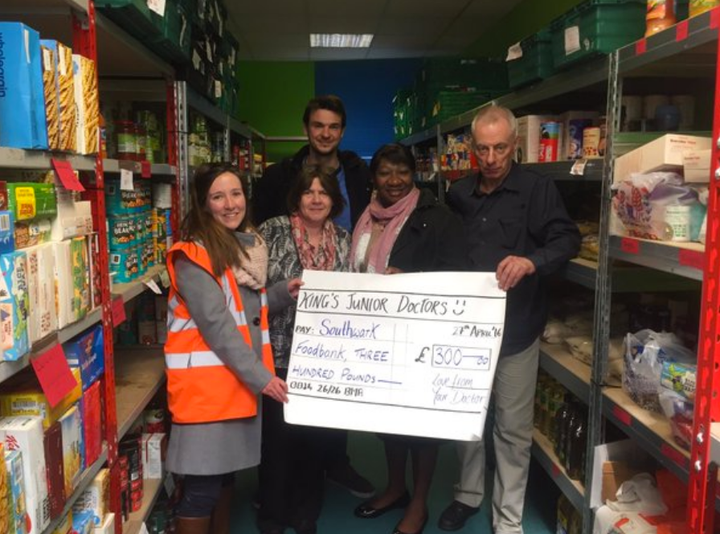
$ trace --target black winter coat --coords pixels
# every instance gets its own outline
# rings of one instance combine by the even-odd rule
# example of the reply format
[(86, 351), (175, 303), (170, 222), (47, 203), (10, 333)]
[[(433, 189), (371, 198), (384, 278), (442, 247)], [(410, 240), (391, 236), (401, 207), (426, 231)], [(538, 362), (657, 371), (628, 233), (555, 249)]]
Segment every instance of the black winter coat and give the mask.
[[(293, 182), (298, 177), (309, 151), (307, 144), (296, 154), (268, 167), (261, 178), (256, 182), (253, 192), (253, 218), (256, 225), (276, 216), (288, 215), (287, 197)], [(338, 151), (338, 157), (344, 171), (349, 200), (351, 219), (353, 227), (369, 202), (372, 189), (371, 174), (365, 162), (352, 151)]]
[(461, 219), (446, 206), (440, 204), (430, 191), (421, 189), (417, 206), (406, 222), (396, 240), (390, 255), (388, 266), (397, 268), (405, 272), (464, 271), (469, 269), (463, 226)]

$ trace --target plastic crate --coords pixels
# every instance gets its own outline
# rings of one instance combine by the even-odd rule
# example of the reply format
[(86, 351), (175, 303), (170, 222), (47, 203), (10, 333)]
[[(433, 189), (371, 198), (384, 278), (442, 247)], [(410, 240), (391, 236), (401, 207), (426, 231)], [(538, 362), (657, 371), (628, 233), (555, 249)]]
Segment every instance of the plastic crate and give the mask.
[(508, 87), (507, 67), (505, 62), (497, 59), (479, 58), (430, 58), (424, 60), (423, 65), (416, 76), (416, 89), (430, 94), (454, 87), (472, 87), (481, 91), (506, 91)]
[(644, 36), (645, 28), (646, 4), (645, 0), (588, 0), (551, 23), (554, 68), (562, 68), (601, 55), (607, 54)]
[(162, 18), (156, 16), (155, 21), (161, 35), (157, 37), (144, 40), (159, 56), (171, 62), (184, 64), (189, 62), (191, 58), (191, 14), (188, 8), (184, 3), (173, 0), (169, 0), (166, 5), (166, 16)]
[(554, 73), (552, 46), (552, 35), (549, 28), (545, 28), (536, 34), (521, 41), (522, 57), (507, 62), (509, 87), (513, 89), (550, 77)]
[(101, 10), (103, 14), (115, 22), (126, 31), (142, 40), (146, 41), (150, 38), (158, 36), (159, 31), (157, 21), (154, 17), (160, 17), (148, 8), (146, 0), (95, 0), (95, 7)]
[(440, 91), (427, 99), (426, 104), (428, 107), (425, 112), (429, 122), (427, 126), (431, 126), (449, 119), (455, 116), (477, 107), (487, 102), (492, 99), (493, 94), (484, 92), (474, 91), (469, 92), (461, 91)]
[(397, 91), (392, 101), (393, 105), (393, 120), (395, 137), (396, 141), (402, 139), (408, 136), (409, 104), (409, 99), (412, 94), (412, 90), (402, 89)]

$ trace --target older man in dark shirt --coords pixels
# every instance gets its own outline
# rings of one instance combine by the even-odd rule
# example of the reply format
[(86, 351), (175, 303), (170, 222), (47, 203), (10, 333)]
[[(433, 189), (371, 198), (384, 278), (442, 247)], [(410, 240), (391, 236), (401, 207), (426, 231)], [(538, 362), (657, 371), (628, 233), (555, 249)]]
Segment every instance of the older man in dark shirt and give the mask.
[[(500, 288), (508, 292), (504, 335), (493, 387), (495, 411), (493, 434), (495, 447), (496, 467), (492, 502), (494, 534), (522, 534), (522, 513), (529, 466), (533, 427), (533, 406), (539, 358), (539, 338), (546, 321), (546, 299), (543, 278), (559, 269), (579, 252), (580, 237), (577, 227), (568, 216), (560, 196), (552, 180), (522, 167), (513, 161), (517, 139), (515, 118), (510, 110), (496, 106), (488, 106), (479, 112), (472, 123), (473, 147), (479, 163), (480, 172), (455, 183), (448, 193), (448, 204), (463, 217), (472, 265), (475, 270), (495, 272)], [(458, 444), (462, 470), (453, 501), (440, 516), (439, 527), (445, 530), (457, 530), (478, 510), (484, 494), (485, 440)]]

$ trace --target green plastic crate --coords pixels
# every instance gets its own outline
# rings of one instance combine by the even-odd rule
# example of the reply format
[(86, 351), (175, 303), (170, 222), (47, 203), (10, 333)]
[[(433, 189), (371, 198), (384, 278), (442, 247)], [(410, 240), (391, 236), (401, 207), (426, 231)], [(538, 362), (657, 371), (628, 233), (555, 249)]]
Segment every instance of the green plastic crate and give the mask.
[(554, 68), (563, 68), (597, 56), (607, 54), (644, 36), (645, 28), (646, 4), (645, 0), (588, 0), (551, 23)]
[(431, 58), (425, 60), (416, 77), (415, 89), (419, 91), (423, 91), (429, 94), (455, 88), (466, 88), (471, 87), (481, 91), (506, 91), (508, 87), (507, 67), (505, 62), (497, 59), (479, 58)]
[(509, 87), (513, 89), (550, 77), (554, 72), (552, 45), (552, 35), (548, 27), (521, 41), (522, 57), (507, 62)]
[(408, 136), (409, 104), (409, 99), (412, 95), (412, 91), (407, 89), (402, 89), (397, 91), (392, 101), (393, 107), (393, 121), (395, 137), (396, 140), (400, 140)]
[(440, 91), (426, 100), (426, 116), (429, 122), (428, 126), (432, 126), (479, 106), (491, 100), (493, 95), (489, 93), (476, 91), (471, 92), (457, 91)]
[(95, 0), (95, 7), (101, 10), (101, 12), (120, 26), (126, 31), (142, 40), (147, 41), (149, 38), (158, 36), (159, 31), (157, 23), (154, 17), (159, 17), (147, 7), (147, 0)]
[(676, 18), (678, 21), (686, 19), (689, 17), (689, 0), (676, 0), (675, 5), (675, 10)]
[(153, 17), (160, 33), (159, 37), (151, 38), (146, 40), (153, 51), (163, 58), (174, 63), (186, 63), (190, 61), (191, 49), (191, 13), (185, 3), (174, 0), (167, 0), (165, 17)]

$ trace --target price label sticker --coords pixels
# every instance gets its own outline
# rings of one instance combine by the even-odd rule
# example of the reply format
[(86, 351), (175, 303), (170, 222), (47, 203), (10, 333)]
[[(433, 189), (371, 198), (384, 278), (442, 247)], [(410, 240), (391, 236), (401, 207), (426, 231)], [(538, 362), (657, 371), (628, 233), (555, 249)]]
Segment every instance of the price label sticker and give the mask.
[(676, 28), (676, 34), (675, 38), (676, 42), (680, 42), (688, 38), (688, 20), (684, 20), (677, 23)]
[(522, 47), (520, 43), (516, 43), (508, 48), (508, 54), (507, 52), (506, 62), (508, 62), (519, 59), (523, 57), (523, 52)]
[(636, 55), (640, 55), (644, 54), (647, 50), (647, 42), (645, 38), (641, 39), (635, 43), (635, 53)]
[(167, 270), (163, 270), (160, 274), (160, 279), (162, 286), (166, 288), (170, 287), (170, 279), (169, 274)]
[(621, 249), (624, 253), (636, 255), (640, 253), (640, 242), (635, 239), (629, 238), (622, 238), (621, 243)]
[(568, 56), (572, 54), (581, 50), (580, 37), (580, 33), (579, 26), (571, 26), (573, 27), (566, 28), (564, 34), (564, 41), (565, 55)]
[(152, 290), (155, 294), (161, 295), (162, 291), (154, 279), (151, 279), (147, 281), (146, 280), (145, 284), (148, 288)]
[(586, 159), (578, 159), (573, 165), (569, 173), (574, 176), (583, 176), (588, 162)]
[(134, 191), (133, 178), (133, 172), (127, 169), (120, 169), (120, 189), (126, 191)]
[(670, 445), (664, 442), (661, 446), (661, 454), (670, 460), (684, 469), (688, 468), (689, 461), (681, 452)]
[(112, 308), (111, 308), (113, 323), (113, 327), (116, 327), (123, 323), (126, 319), (124, 303), (122, 296), (119, 296), (112, 300)]
[(37, 357), (30, 360), (42, 389), (51, 407), (55, 407), (65, 396), (77, 386), (77, 382), (71, 371), (61, 345), (57, 344)]
[(619, 406), (615, 405), (612, 410), (613, 415), (617, 419), (622, 423), (627, 426), (631, 426), (632, 422), (632, 416), (626, 411)]
[(141, 177), (144, 179), (149, 179), (152, 177), (152, 173), (150, 161), (144, 160), (141, 163)]
[(158, 14), (159, 16), (164, 17), (165, 15), (166, 0), (147, 0), (147, 7), (152, 11)]
[(56, 175), (64, 187), (69, 190), (76, 191), (85, 191), (85, 189), (80, 182), (77, 174), (72, 167), (71, 163), (68, 161), (53, 159), (51, 161), (52, 166)]
[(678, 254), (678, 261), (680, 265), (697, 269), (702, 271), (704, 267), (704, 263), (705, 257), (704, 253), (700, 251), (681, 249)]

